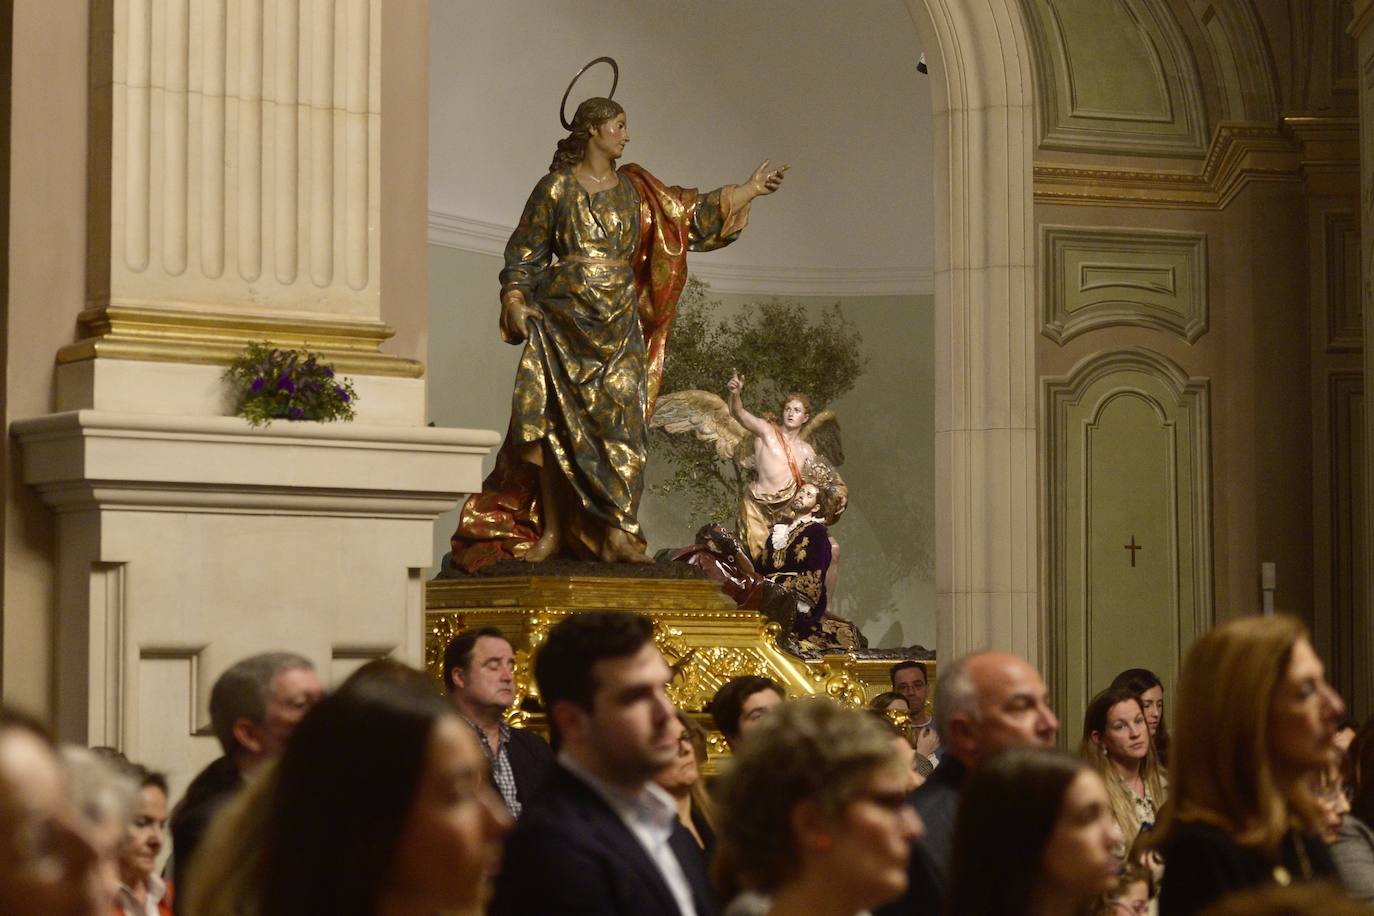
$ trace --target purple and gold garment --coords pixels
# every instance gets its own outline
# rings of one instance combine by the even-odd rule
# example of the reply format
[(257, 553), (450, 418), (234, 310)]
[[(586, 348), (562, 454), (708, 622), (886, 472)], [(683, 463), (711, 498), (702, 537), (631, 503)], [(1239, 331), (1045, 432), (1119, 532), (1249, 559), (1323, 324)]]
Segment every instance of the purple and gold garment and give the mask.
[(763, 551), (762, 562), (756, 564), (758, 572), (796, 596), (799, 606), (794, 631), (801, 640), (815, 635), (819, 630), (825, 613), (827, 597), (825, 580), (831, 561), (831, 545), (827, 526), (818, 521), (812, 521), (791, 532), (784, 547), (775, 546), (775, 537), (772, 533)]

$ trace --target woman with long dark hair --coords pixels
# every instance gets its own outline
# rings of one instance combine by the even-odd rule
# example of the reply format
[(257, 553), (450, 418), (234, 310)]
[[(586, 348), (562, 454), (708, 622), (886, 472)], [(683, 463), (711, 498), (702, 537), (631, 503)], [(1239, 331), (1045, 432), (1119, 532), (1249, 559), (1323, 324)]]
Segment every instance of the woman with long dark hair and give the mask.
[(1250, 616), (1227, 621), (1198, 640), (1187, 655), (1178, 687), (1169, 803), (1150, 839), (1166, 860), (1160, 898), (1160, 916), (1191, 916), (1225, 895), (1241, 889), (1334, 877), (1334, 866), (1319, 835), (1325, 817), (1312, 791), (1317, 776), (1339, 758), (1334, 732), (1345, 706), (1325, 680), (1324, 669), (1301, 622), (1289, 616)]
[(1058, 752), (1035, 748), (1012, 748), (997, 755), (975, 769), (965, 787), (956, 822), (951, 867), (951, 894), (948, 912), (960, 916), (1073, 916), (1087, 909), (1095, 899), (1115, 886), (1119, 863), (1115, 854), (1121, 842), (1102, 779), (1084, 761)]
[(215, 823), (194, 865), (188, 912), (198, 915), (293, 916), (303, 913), (327, 913), (333, 916), (426, 916), (437, 912), (480, 907), (511, 820), (488, 781), (487, 763), (470, 728), (436, 695), (382, 679), (364, 679), (324, 699), (301, 721), (280, 761), (250, 786)]
[(525, 346), (517, 370), (510, 425), (495, 466), (479, 493), (465, 503), (453, 541), (452, 563), (470, 572), (499, 560), (520, 559), (535, 562), (561, 555), (604, 561), (650, 562), (637, 516), (648, 447), (648, 417), (657, 394), (669, 331), (686, 275), (686, 251), (708, 251), (732, 243), (746, 225), (752, 199), (778, 189), (787, 166), (771, 170), (766, 161), (744, 182), (707, 193), (665, 185), (637, 164), (616, 165), (630, 139), (625, 110), (611, 98), (592, 97), (579, 104), (546, 174), (536, 185), (506, 249), (501, 281), (500, 331), (504, 341)]

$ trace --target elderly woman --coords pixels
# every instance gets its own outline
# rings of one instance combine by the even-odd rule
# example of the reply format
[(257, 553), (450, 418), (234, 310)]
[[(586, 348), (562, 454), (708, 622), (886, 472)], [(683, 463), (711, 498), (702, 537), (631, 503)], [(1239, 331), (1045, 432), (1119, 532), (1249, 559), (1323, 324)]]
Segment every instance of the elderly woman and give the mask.
[(1160, 897), (1160, 916), (1197, 913), (1225, 895), (1242, 889), (1334, 877), (1334, 865), (1319, 835), (1325, 817), (1311, 789), (1316, 778), (1339, 758), (1334, 736), (1345, 705), (1324, 679), (1324, 670), (1303, 625), (1294, 617), (1252, 617), (1229, 620), (1200, 639), (1187, 654), (1178, 688), (1170, 788), (1171, 799), (1156, 828), (1154, 844), (1166, 859)]
[(168, 786), (164, 776), (136, 764), (125, 763), (124, 769), (137, 782), (138, 790), (132, 817), (127, 826), (119, 852), (119, 867), (120, 884), (115, 900), (114, 916), (172, 916), (172, 887), (155, 873), (157, 859), (164, 845), (168, 818)]
[(733, 242), (746, 225), (752, 199), (778, 189), (786, 166), (770, 171), (765, 161), (746, 182), (706, 193), (666, 186), (638, 165), (615, 166), (630, 139), (625, 110), (609, 97), (582, 101), (544, 176), (536, 185), (506, 249), (501, 281), (501, 335), (508, 343), (523, 344), (507, 437), (481, 493), (466, 501), (453, 542), (452, 564), (470, 572), (499, 560), (520, 559), (535, 562), (561, 555), (615, 562), (650, 562), (637, 516), (648, 447), (648, 417), (658, 389), (669, 330), (686, 276), (686, 252), (716, 249)]
[(732, 904), (726, 914), (767, 913), (778, 916), (852, 916), (901, 894), (905, 890), (911, 844), (923, 834), (922, 821), (906, 800), (910, 769), (898, 756), (891, 732), (865, 712), (844, 708), (827, 699), (816, 699), (781, 705), (751, 736), (721, 781), (721, 853), (751, 896)]

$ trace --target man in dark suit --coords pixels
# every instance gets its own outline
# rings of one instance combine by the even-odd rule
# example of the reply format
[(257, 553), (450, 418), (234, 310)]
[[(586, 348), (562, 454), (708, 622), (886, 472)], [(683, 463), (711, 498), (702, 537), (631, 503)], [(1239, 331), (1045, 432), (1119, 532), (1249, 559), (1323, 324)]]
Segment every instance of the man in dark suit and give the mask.
[(622, 612), (593, 612), (570, 616), (553, 627), (535, 659), (535, 675), (559, 749), (557, 764), (543, 790), (526, 808), (509, 840), (489, 913), (493, 916), (592, 914), (599, 916), (714, 916), (716, 910), (699, 848), (677, 819), (675, 802), (651, 778), (677, 758), (677, 733), (674, 709), (664, 690), (672, 674), (653, 641), (652, 622), (640, 615)]
[(504, 721), (504, 714), (514, 701), (514, 681), (515, 659), (511, 644), (499, 629), (490, 626), (461, 632), (448, 644), (444, 659), (445, 681), (451, 701), (461, 717), (473, 726), (491, 767), (493, 780), (511, 815), (518, 817), (549, 775), (554, 763), (552, 752), (542, 737), (532, 731), (510, 728)]
[(935, 723), (943, 739), (945, 755), (926, 782), (916, 790), (911, 799), (927, 828), (923, 842), (915, 846), (910, 860), (908, 890), (903, 897), (873, 912), (881, 916), (942, 911), (947, 893), (953, 838), (963, 787), (971, 770), (1002, 749), (1019, 746), (1054, 747), (1059, 723), (1049, 704), (1049, 692), (1038, 671), (1022, 658), (1002, 652), (984, 652), (962, 657), (941, 673), (935, 700)]
[(170, 816), (170, 828), (173, 840), (173, 854), (167, 868), (177, 892), (174, 903), (175, 912), (181, 913), (181, 901), (187, 899), (191, 860), (214, 815), (245, 786), (245, 777), (281, 754), (295, 728), (322, 695), (322, 688), (311, 660), (291, 652), (266, 652), (241, 660), (224, 671), (212, 686), (209, 703), (211, 725), (224, 753), (197, 775)]

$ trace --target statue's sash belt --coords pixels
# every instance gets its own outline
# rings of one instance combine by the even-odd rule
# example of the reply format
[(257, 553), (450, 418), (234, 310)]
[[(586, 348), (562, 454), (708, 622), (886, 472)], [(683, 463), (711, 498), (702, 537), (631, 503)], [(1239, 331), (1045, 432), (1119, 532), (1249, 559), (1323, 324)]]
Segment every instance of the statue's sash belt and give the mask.
[(622, 267), (627, 268), (631, 266), (630, 261), (622, 259), (600, 258), (574, 255), (559, 259), (555, 266), (566, 263), (600, 267)]

